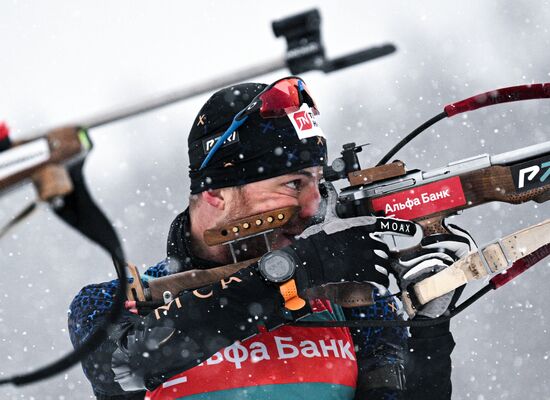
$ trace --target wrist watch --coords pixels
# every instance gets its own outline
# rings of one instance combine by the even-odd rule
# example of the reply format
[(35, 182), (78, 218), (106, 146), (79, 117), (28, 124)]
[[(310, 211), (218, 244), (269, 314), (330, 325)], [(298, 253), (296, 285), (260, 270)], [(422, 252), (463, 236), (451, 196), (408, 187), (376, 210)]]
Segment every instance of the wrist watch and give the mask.
[(258, 269), (263, 278), (270, 283), (278, 284), (279, 290), (285, 301), (285, 308), (293, 311), (302, 309), (306, 305), (306, 301), (298, 296), (298, 292), (295, 280), (293, 279), (296, 269), (296, 262), (294, 258), (286, 252), (279, 250), (275, 250), (264, 255), (258, 262)]
[(295, 260), (286, 252), (279, 250), (275, 250), (264, 255), (259, 261), (258, 265), (259, 271), (263, 278), (272, 283), (281, 283), (289, 280), (294, 274), (296, 269)]

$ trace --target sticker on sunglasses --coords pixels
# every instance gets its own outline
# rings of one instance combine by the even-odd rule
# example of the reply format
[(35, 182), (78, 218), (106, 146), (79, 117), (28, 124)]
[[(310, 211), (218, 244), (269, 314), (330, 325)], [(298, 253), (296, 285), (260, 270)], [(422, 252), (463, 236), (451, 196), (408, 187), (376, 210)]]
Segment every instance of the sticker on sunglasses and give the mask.
[(318, 136), (325, 137), (323, 132), (317, 122), (314, 114), (310, 107), (306, 104), (303, 104), (298, 111), (288, 114), (290, 120), (295, 129), (299, 139), (301, 140), (306, 138)]

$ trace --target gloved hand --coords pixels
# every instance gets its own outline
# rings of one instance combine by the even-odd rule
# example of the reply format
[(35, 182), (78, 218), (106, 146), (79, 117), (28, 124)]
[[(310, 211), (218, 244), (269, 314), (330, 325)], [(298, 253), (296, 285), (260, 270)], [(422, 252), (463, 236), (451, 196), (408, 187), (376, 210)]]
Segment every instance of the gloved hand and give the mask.
[[(397, 275), (399, 285), (403, 293), (407, 292), (410, 286), (446, 268), (462, 257), (477, 249), (475, 242), (468, 232), (452, 224), (447, 224), (444, 220), (443, 225), (450, 233), (432, 235), (422, 239), (419, 251), (401, 258), (392, 264), (392, 269)], [(463, 289), (462, 287), (426, 303), (422, 308), (416, 310), (416, 316), (435, 318), (442, 315), (457, 302)]]
[(331, 283), (350, 282), (373, 282), (387, 287), (389, 283), (388, 277), (389, 261), (389, 250), (386, 244), (380, 239), (379, 235), (388, 231), (404, 233), (413, 236), (416, 230), (415, 224), (409, 221), (365, 216), (361, 217), (342, 219), (335, 217), (327, 218), (323, 223), (309, 227), (301, 234), (293, 244), (280, 250), (286, 253), (294, 260), (296, 267), (294, 278), (299, 292), (309, 288)]

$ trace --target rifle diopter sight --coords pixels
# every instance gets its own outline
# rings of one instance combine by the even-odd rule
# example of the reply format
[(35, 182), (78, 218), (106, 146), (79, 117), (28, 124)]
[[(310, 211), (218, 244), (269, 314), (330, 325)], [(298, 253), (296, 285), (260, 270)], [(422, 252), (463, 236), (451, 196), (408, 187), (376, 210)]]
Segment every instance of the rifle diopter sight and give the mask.
[(324, 179), (331, 182), (334, 181), (347, 178), (349, 173), (360, 170), (360, 164), (356, 153), (362, 152), (362, 147), (369, 144), (366, 144), (357, 146), (354, 142), (350, 143), (343, 144), (343, 149), (341, 153), (342, 156), (333, 160), (332, 164), (323, 168)]
[[(330, 166), (325, 166), (323, 169), (324, 179), (329, 182), (345, 179), (349, 182), (349, 187), (343, 190), (348, 191), (351, 187), (355, 187), (368, 185), (388, 179), (395, 178), (406, 175), (407, 171), (403, 162), (397, 160), (391, 163), (365, 169), (361, 169), (360, 163), (357, 154), (363, 150), (363, 147), (369, 144), (356, 145), (354, 142), (344, 144), (341, 153), (341, 157), (334, 159)], [(363, 210), (360, 201), (353, 201), (350, 203), (340, 196), (336, 208), (336, 212), (341, 217), (351, 217), (361, 215), (369, 215), (371, 210)]]
[(323, 167), (324, 180), (331, 182), (343, 179), (348, 179), (350, 186), (357, 186), (371, 184), (385, 179), (392, 178), (406, 174), (405, 166), (403, 162), (397, 160), (389, 164), (379, 166), (365, 169), (361, 169), (360, 163), (357, 154), (362, 151), (363, 147), (370, 143), (359, 145), (352, 143), (343, 144), (343, 149), (341, 152), (341, 157), (335, 159), (330, 166)]

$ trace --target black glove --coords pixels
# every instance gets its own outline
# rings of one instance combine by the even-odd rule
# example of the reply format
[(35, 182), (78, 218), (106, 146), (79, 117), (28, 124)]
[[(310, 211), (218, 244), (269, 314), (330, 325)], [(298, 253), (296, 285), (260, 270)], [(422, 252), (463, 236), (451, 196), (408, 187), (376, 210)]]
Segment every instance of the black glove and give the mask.
[(294, 277), (299, 291), (329, 283), (352, 282), (373, 282), (387, 287), (389, 283), (388, 277), (389, 261), (388, 257), (389, 249), (379, 236), (382, 233), (390, 231), (405, 231), (412, 236), (416, 228), (414, 224), (408, 221), (364, 216), (346, 219), (332, 218), (320, 224), (309, 227), (299, 236), (295, 243), (281, 250), (289, 255), (295, 261), (296, 269)]
[[(403, 292), (407, 291), (410, 286), (446, 268), (459, 259), (464, 257), (478, 248), (468, 232), (452, 224), (442, 224), (451, 233), (431, 235), (422, 239), (419, 250), (415, 253), (399, 259), (397, 263), (391, 265), (393, 269), (397, 274), (399, 285)], [(457, 302), (464, 287), (462, 287), (428, 302), (416, 312), (416, 317), (436, 318), (443, 314)]]

